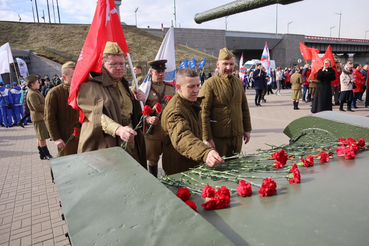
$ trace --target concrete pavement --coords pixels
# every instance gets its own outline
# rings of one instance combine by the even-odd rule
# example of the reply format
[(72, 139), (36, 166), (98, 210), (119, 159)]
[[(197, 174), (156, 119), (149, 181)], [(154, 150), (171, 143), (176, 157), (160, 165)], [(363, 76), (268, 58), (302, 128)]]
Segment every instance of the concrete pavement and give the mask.
[[(70, 245), (64, 234), (67, 232), (67, 227), (61, 218), (62, 210), (59, 205), (59, 199), (57, 191), (50, 178), (50, 161), (39, 159), (36, 143), (36, 138), (32, 123), (23, 128), (17, 127), (8, 128), (0, 127), (0, 246), (11, 245)], [(267, 102), (258, 107), (254, 105), (254, 90), (250, 89), (245, 92), (248, 98), (252, 121), (252, 130), (250, 142), (242, 147), (245, 153), (254, 153), (259, 149), (265, 149), (269, 148), (266, 144), (279, 146), (283, 144), (288, 144), (288, 138), (282, 133), (285, 127), (292, 121), (303, 116), (310, 115), (310, 106), (306, 103), (299, 103), (300, 110), (294, 110), (290, 96), (291, 90), (282, 90), (282, 96), (270, 95), (266, 97)], [(353, 115), (369, 116), (369, 108), (364, 108), (363, 102), (358, 102), (355, 112), (343, 113), (349, 117)], [(53, 157), (57, 155), (56, 147), (52, 141), (46, 141)], [(334, 111), (338, 111), (338, 106), (334, 106)]]

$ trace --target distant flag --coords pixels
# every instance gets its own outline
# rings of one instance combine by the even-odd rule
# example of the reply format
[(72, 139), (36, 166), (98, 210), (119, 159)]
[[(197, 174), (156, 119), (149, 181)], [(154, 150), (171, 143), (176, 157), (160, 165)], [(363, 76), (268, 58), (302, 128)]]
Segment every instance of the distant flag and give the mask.
[(190, 60), (189, 62), (189, 66), (192, 70), (193, 69), (196, 67), (196, 63), (195, 58), (194, 58)]
[[(155, 60), (163, 60), (163, 59), (167, 60), (166, 67), (165, 76), (164, 81), (171, 84), (175, 86), (176, 82), (176, 68), (175, 57), (174, 34), (174, 30), (173, 26), (171, 26), (163, 40), (163, 41), (155, 58)], [(149, 94), (151, 86), (151, 79), (150, 70), (139, 88), (141, 90), (147, 95), (145, 99), (146, 101)]]
[(239, 70), (239, 77), (242, 82), (244, 81), (244, 76), (246, 72), (246, 71), (245, 67), (241, 66)]
[(204, 58), (199, 64), (199, 69), (203, 69), (205, 65), (206, 61), (206, 58)]
[(240, 58), (239, 67), (240, 70), (242, 66), (243, 68), (243, 58), (244, 60), (243, 51), (242, 54)]
[(188, 66), (188, 62), (186, 58), (185, 60), (180, 63), (178, 71), (179, 70), (181, 70), (183, 68), (187, 68)]
[(329, 58), (331, 61), (331, 67), (335, 66), (336, 62), (335, 62), (332, 50), (330, 44), (327, 48), (327, 49), (322, 59), (323, 62), (325, 60), (323, 59)]
[(306, 46), (301, 42), (299, 44), (300, 46), (300, 50), (301, 54), (305, 61), (313, 59), (312, 58), (312, 54), (310, 48), (309, 48)]
[(261, 58), (261, 62), (264, 68), (265, 66), (267, 73), (267, 75), (270, 75), (270, 58), (269, 49), (266, 41), (265, 45)]
[(16, 63), (17, 61), (19, 72), (20, 70), (20, 75), (24, 77), (24, 78), (28, 76), (28, 69), (27, 65), (25, 61), (19, 58), (16, 58)]
[(76, 98), (77, 96), (80, 84), (87, 80), (90, 71), (101, 73), (102, 57), (104, 48), (107, 41), (117, 42), (126, 56), (129, 52), (123, 31), (114, 0), (98, 0), (93, 20), (88, 34), (78, 60), (72, 80), (68, 102), (74, 109), (79, 110), (80, 115), (79, 120), (81, 123), (84, 121), (85, 117), (82, 111), (78, 107)]
[(14, 63), (12, 52), (10, 46), (8, 42), (6, 43), (0, 47), (0, 74), (6, 73), (10, 73), (10, 68), (9, 64)]

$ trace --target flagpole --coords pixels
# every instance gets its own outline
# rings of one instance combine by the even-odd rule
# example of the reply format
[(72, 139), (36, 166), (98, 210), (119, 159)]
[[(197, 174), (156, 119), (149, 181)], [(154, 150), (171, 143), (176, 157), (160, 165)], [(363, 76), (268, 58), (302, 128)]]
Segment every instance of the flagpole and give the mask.
[(17, 70), (15, 66), (15, 64), (13, 61), (13, 65), (15, 72), (16, 76), (16, 80), (18, 83), (19, 74), (18, 76)]
[(9, 72), (10, 84), (9, 82), (10, 86), (12, 83), (12, 79), (11, 72), (10, 67), (11, 69), (9, 58), (9, 52), (7, 49), (7, 57), (9, 68)]
[[(132, 63), (131, 58), (129, 53), (127, 53), (127, 56), (128, 60), (132, 75), (135, 85), (135, 88), (138, 90), (139, 87), (138, 86), (137, 80), (135, 75)], [(141, 106), (142, 111), (144, 107), (144, 106), (142, 101), (139, 101)]]

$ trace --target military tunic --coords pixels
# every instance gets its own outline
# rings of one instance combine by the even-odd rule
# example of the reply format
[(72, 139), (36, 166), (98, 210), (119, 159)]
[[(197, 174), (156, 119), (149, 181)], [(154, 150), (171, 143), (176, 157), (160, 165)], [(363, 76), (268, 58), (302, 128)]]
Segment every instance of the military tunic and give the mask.
[(27, 95), (27, 104), (29, 108), (30, 112), (31, 119), (34, 124), (35, 134), (36, 132), (37, 139), (41, 140), (48, 139), (49, 137), (48, 131), (44, 122), (44, 115), (45, 99), (43, 95), (41, 94), (39, 90), (31, 89), (29, 89), (29, 91)]
[[(140, 74), (136, 76), (136, 80), (137, 80), (138, 87), (140, 87), (140, 86), (143, 82), (145, 77), (141, 74)], [(132, 79), (132, 84), (131, 89), (133, 93), (135, 89), (136, 90), (135, 84), (133, 80)]]
[(205, 97), (202, 103), (201, 122), (202, 120), (203, 138), (205, 140), (209, 140), (213, 139), (216, 145), (216, 149), (221, 156), (226, 155), (228, 156), (233, 154), (233, 152), (240, 152), (242, 145), (242, 137), (245, 132), (251, 132), (251, 122), (248, 104), (243, 88), (242, 82), (234, 76), (223, 75), (219, 73), (206, 81), (200, 91), (200, 97)]
[[(160, 118), (156, 125), (153, 126), (150, 132), (145, 139), (147, 160), (153, 164), (157, 163), (162, 153), (162, 143), (163, 135), (161, 123)], [(146, 105), (150, 106), (152, 109), (157, 102), (162, 103), (162, 107), (164, 102), (163, 98), (165, 95), (172, 96), (175, 94), (175, 90), (173, 86), (167, 83), (158, 83), (152, 82), (151, 88), (148, 97), (146, 101)], [(146, 121), (144, 129), (147, 130), (149, 126), (148, 122)], [(157, 112), (152, 112), (151, 116), (157, 116)]]
[[(72, 108), (68, 103), (69, 91), (70, 87), (67, 83), (63, 83), (55, 87), (50, 90), (46, 97), (45, 114), (45, 123), (48, 129), (52, 141), (62, 139), (65, 144), (74, 132), (74, 127), (80, 129), (80, 125), (78, 121), (79, 117), (78, 111)], [(66, 148), (61, 152), (60, 156), (64, 156), (77, 153), (77, 150), (79, 137), (73, 137), (66, 146)], [(58, 148), (58, 151), (62, 150)]]
[(168, 175), (186, 171), (195, 166), (201, 163), (201, 161), (205, 162), (208, 155), (212, 148), (204, 144), (202, 140), (202, 131), (200, 110), (202, 110), (200, 106), (202, 98), (198, 98), (197, 102), (191, 102), (182, 97), (180, 94), (176, 94), (169, 102), (163, 112), (161, 124), (163, 129), (163, 153), (162, 162), (164, 171)]
[[(77, 97), (77, 103), (79, 107), (83, 112), (86, 118), (82, 125), (78, 149), (78, 153), (113, 147), (121, 145), (122, 141), (120, 137), (115, 135), (115, 131), (120, 125), (125, 126), (136, 126), (141, 116), (141, 109), (139, 103), (134, 97), (128, 86), (128, 82), (124, 77), (119, 81), (115, 81), (111, 78), (106, 70), (102, 67), (102, 73), (95, 73), (91, 72), (88, 83), (81, 83)], [(134, 147), (130, 149), (130, 142), (126, 151), (134, 157), (146, 170), (146, 153), (142, 130), (136, 130), (137, 134), (134, 139)], [(124, 92), (119, 89), (124, 87)], [(133, 151), (138, 153), (134, 155)], [(126, 105), (121, 108), (122, 104)], [(132, 110), (128, 112), (130, 107)]]

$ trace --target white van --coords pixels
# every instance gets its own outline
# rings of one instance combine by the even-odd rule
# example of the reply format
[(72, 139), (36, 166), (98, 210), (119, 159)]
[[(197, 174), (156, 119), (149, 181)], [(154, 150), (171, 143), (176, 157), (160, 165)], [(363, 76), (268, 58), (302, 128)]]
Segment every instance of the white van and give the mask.
[[(253, 59), (248, 61), (244, 64), (244, 67), (249, 71), (251, 69), (255, 69), (257, 63), (261, 63), (261, 61), (257, 59)], [(274, 60), (270, 60), (270, 68), (274, 70), (275, 70), (276, 66), (275, 67), (275, 62)]]

